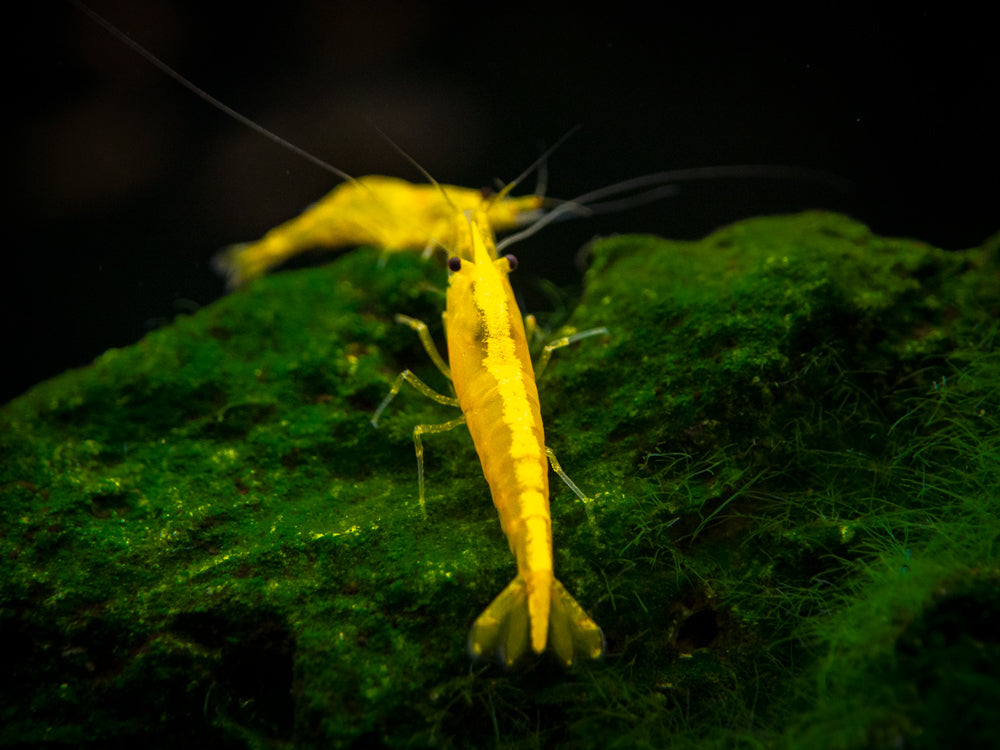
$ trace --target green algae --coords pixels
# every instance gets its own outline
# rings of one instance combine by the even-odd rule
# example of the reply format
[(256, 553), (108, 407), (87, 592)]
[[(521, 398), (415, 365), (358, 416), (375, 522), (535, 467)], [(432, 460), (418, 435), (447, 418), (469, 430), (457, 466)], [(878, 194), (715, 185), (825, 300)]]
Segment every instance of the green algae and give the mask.
[(439, 342), (445, 273), (415, 258), (354, 251), (326, 267), (276, 275), (26, 393), (2, 411), (0, 641), (12, 691), (3, 695), (0, 743), (175, 746), (185, 739), (232, 747), (426, 746), (775, 747), (937, 746), (945, 738), (997, 731), (983, 706), (997, 703), (997, 512), (1000, 478), (997, 243), (951, 254), (914, 241), (880, 238), (844, 216), (809, 213), (740, 222), (694, 244), (633, 236), (595, 242), (584, 292), (568, 323), (576, 330), (605, 325), (611, 333), (557, 352), (540, 387), (548, 443), (591, 500), (585, 507), (555, 479), (551, 485), (557, 573), (608, 636), (606, 659), (565, 671), (546, 657), (512, 672), (468, 664), (466, 628), (515, 570), (467, 433), (459, 429), (425, 438), (428, 519), (419, 514), (411, 432), (415, 424), (447, 421), (453, 412), (407, 390), (374, 430), (368, 419), (402, 367), (445, 390), (412, 331), (391, 321), (399, 311), (429, 322)]

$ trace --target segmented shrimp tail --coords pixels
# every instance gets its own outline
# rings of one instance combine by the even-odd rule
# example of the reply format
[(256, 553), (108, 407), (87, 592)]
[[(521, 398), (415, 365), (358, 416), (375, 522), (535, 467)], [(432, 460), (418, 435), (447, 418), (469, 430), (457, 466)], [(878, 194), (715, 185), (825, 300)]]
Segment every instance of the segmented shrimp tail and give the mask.
[(601, 630), (557, 579), (551, 578), (551, 603), (548, 614), (547, 638), (538, 639), (532, 636), (531, 617), (529, 613), (528, 584), (523, 577), (517, 576), (474, 622), (469, 634), (468, 649), (473, 659), (493, 659), (508, 667), (514, 665), (530, 646), (537, 653), (543, 651), (547, 642), (561, 662), (570, 667), (579, 658), (598, 658), (604, 650), (604, 638)]

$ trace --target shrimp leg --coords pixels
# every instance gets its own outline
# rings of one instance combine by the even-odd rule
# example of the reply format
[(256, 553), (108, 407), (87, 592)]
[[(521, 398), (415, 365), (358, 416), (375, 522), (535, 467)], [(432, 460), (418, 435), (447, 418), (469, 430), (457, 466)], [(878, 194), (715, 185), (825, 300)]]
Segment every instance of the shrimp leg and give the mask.
[(427, 397), (441, 404), (458, 407), (459, 403), (457, 399), (439, 393), (422, 381), (408, 369), (400, 373), (395, 380), (389, 394), (383, 400), (370, 420), (373, 427), (377, 428), (380, 415), (399, 392), (404, 381), (408, 383), (415, 389)]
[[(459, 406), (457, 399), (443, 395), (433, 390), (409, 370), (404, 370), (396, 379), (389, 393), (377, 409), (371, 420), (372, 425), (377, 428), (377, 422), (382, 412), (399, 392), (403, 382), (407, 382), (418, 391), (429, 398), (445, 405), (454, 406)], [(456, 418), (444, 423), (434, 425), (430, 424), (421, 424), (414, 427), (413, 437), (418, 470), (419, 501), (422, 513), (426, 518), (425, 498), (423, 474), (423, 448), (421, 435), (445, 432), (465, 423), (465, 415)]]
[(435, 425), (416, 425), (413, 434), (418, 467), (419, 502), (423, 516), (427, 518), (425, 503), (425, 498), (423, 468), (423, 447), (420, 435), (425, 434), (433, 434), (448, 431), (466, 423), (464, 414), (447, 422)]
[[(400, 390), (404, 382), (408, 383), (416, 390), (425, 396), (443, 405), (459, 407), (458, 399), (437, 392), (407, 369), (396, 378), (390, 391), (376, 410), (371, 420), (372, 426), (376, 428), (380, 415)], [(423, 447), (421, 435), (445, 432), (465, 423), (465, 415), (456, 418), (440, 424), (421, 424), (414, 427), (413, 436), (418, 472), (419, 501), (422, 513), (426, 517), (423, 463)], [(397, 322), (407, 325), (417, 333), (427, 353), (438, 368), (450, 381), (451, 377), (449, 370), (430, 335), (428, 327), (421, 320), (398, 314), (394, 317)]]
[[(437, 349), (436, 345), (430, 335), (427, 325), (418, 319), (413, 318), (402, 314), (396, 314), (395, 317), (396, 322), (407, 325), (417, 333), (427, 353), (433, 362), (446, 378), (450, 381), (451, 379), (450, 369)], [(457, 399), (454, 404), (458, 406)]]
[(545, 370), (551, 358), (552, 352), (558, 349), (569, 345), (585, 338), (598, 335), (607, 335), (609, 332), (607, 328), (602, 326), (597, 328), (590, 329), (553, 340), (543, 348), (542, 352), (537, 362), (534, 366), (535, 379), (537, 380)]

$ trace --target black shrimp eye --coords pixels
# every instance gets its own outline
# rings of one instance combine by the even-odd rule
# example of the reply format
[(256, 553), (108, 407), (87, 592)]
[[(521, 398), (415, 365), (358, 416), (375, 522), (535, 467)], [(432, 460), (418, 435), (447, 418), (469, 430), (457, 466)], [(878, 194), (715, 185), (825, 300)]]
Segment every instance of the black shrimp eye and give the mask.
[(458, 256), (453, 256), (448, 259), (447, 264), (449, 269), (453, 272), (458, 272), (461, 267), (461, 260)]
[(511, 271), (515, 271), (518, 266), (518, 262), (517, 257), (512, 254), (508, 254), (504, 256), (508, 262)]

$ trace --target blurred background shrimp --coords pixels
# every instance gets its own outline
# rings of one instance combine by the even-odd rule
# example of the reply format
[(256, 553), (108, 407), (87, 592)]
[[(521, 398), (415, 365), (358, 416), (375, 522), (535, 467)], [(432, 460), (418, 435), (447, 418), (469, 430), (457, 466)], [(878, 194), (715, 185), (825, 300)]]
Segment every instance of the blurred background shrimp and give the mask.
[[(886, 8), (795, 21), (776, 9), (735, 12), (686, 4), (655, 23), (626, 9), (568, 13), (537, 3), (529, 14), (496, 13), (483, 25), (437, 4), (292, 2), (261, 9), (234, 2), (92, 0), (92, 7), (191, 80), (242, 113), (352, 175), (381, 174), (421, 180), (372, 126), (374, 122), (441, 181), (473, 188), (510, 180), (549, 143), (577, 123), (584, 128), (550, 158), (548, 195), (566, 197), (651, 171), (720, 164), (783, 164), (814, 168), (850, 179), (858, 189), (850, 195), (820, 184), (734, 179), (684, 185), (675, 197), (622, 214), (563, 223), (519, 245), (518, 290), (528, 311), (544, 304), (530, 279), (540, 276), (560, 286), (580, 283), (572, 258), (592, 235), (630, 231), (694, 238), (745, 216), (819, 208), (844, 211), (883, 234), (911, 236), (950, 248), (973, 246), (998, 229), (995, 194), (983, 187), (1000, 166), (1000, 146), (982, 106), (998, 85), (990, 25), (948, 8), (902, 14)], [(14, 106), (6, 139), (14, 196), (7, 204), (14, 235), (7, 249), (20, 292), (4, 295), (10, 356), (18, 362), (2, 400), (68, 367), (86, 363), (105, 349), (134, 342), (150, 328), (223, 295), (224, 285), (209, 267), (212, 255), (223, 246), (262, 235), (336, 187), (334, 177), (247, 130), (186, 91), (67, 3), (26, 4), (5, 49)]]

